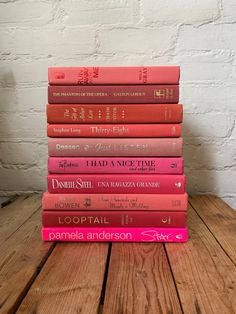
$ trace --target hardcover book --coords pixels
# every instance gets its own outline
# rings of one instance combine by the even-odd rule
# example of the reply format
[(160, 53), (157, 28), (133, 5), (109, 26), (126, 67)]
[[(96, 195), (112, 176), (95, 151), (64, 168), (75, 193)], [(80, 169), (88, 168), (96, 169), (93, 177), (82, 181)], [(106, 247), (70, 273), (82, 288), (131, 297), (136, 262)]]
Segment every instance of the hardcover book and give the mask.
[(48, 87), (48, 102), (52, 104), (55, 103), (61, 104), (70, 103), (74, 104), (91, 103), (158, 103), (178, 103), (179, 99), (179, 85), (109, 85), (85, 86), (80, 85), (76, 86), (59, 86), (53, 85)]
[(44, 192), (42, 200), (42, 209), (46, 211), (49, 210), (65, 211), (70, 210), (70, 211), (85, 210), (91, 210), (95, 211), (106, 210), (125, 210), (134, 211), (138, 210), (157, 211), (186, 211), (188, 199), (187, 193), (179, 194), (104, 194), (106, 193), (98, 194), (52, 194), (48, 192)]
[(93, 228), (91, 231), (91, 228), (62, 228), (42, 227), (42, 238), (44, 241), (83, 242), (186, 242), (188, 236), (187, 232), (187, 228), (127, 228), (129, 227), (121, 228)]
[(48, 137), (94, 137), (105, 138), (116, 137), (120, 138), (127, 137), (141, 137), (145, 138), (150, 137), (181, 137), (181, 124), (82, 124), (47, 124), (47, 133)]
[(183, 108), (181, 104), (106, 104), (60, 104), (47, 104), (47, 122), (50, 123), (90, 123), (88, 124), (95, 123), (178, 123), (182, 122), (183, 114)]
[(112, 67), (103, 67), (48, 67), (48, 78), (49, 84), (54, 85), (88, 85), (111, 84), (179, 84), (180, 70), (179, 66), (140, 66)]
[(51, 193), (125, 193), (130, 194), (136, 193), (151, 194), (174, 194), (172, 193), (180, 194), (185, 193), (185, 175), (175, 175), (137, 174), (118, 174), (114, 175), (110, 174), (83, 174), (77, 175), (73, 174), (49, 174), (47, 179), (48, 185), (48, 191)]
[(107, 138), (48, 138), (48, 153), (50, 157), (63, 156), (69, 157), (74, 156), (74, 157), (85, 156), (123, 156), (142, 156), (147, 157), (152, 156), (156, 157), (160, 156), (171, 157), (177, 157), (182, 156), (182, 149), (183, 145), (182, 138), (115, 138), (111, 139)]
[(74, 174), (79, 173), (143, 173), (170, 174), (183, 174), (183, 158), (181, 157), (171, 158), (167, 157), (159, 158), (153, 158), (145, 157), (147, 158), (135, 157), (92, 157), (48, 157), (48, 169), (49, 173), (70, 173)]
[(187, 218), (186, 212), (174, 212), (166, 211), (168, 212), (150, 211), (151, 212), (143, 211), (73, 211), (42, 211), (42, 223), (44, 227), (121, 227), (125, 226), (130, 227), (186, 227)]

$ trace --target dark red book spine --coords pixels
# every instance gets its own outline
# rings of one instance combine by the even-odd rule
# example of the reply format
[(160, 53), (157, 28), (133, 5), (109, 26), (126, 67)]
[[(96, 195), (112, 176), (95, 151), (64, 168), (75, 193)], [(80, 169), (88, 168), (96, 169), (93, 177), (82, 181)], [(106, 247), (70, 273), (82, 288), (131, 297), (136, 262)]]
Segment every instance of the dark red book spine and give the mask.
[(61, 104), (70, 103), (78, 104), (87, 103), (155, 103), (178, 103), (179, 97), (179, 85), (106, 85), (86, 86), (80, 85), (78, 86), (48, 86), (48, 102), (51, 103), (63, 103)]
[(42, 222), (44, 227), (124, 227), (122, 226), (131, 227), (186, 227), (187, 223), (187, 216), (186, 212), (174, 212), (168, 211), (164, 212), (154, 211), (146, 212), (148, 211), (139, 211), (137, 212), (131, 211), (73, 211), (42, 211)]

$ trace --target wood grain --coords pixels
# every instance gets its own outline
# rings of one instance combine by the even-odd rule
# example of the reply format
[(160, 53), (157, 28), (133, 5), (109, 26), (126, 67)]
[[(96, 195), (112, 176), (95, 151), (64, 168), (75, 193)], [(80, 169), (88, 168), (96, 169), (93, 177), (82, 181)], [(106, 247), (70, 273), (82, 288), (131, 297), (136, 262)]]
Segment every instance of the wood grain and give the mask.
[(41, 195), (37, 194), (35, 194), (28, 196), (24, 196), (18, 197), (15, 201), (4, 207), (0, 209), (0, 244), (4, 242), (8, 238), (23, 224), (40, 208), (41, 204)]
[(190, 203), (198, 214), (202, 219), (207, 226), (214, 235), (217, 240), (225, 251), (230, 257), (236, 266), (236, 212), (231, 208), (222, 200), (219, 197), (207, 195), (208, 196), (193, 196), (189, 198)]
[(44, 267), (32, 286), (23, 302), (16, 313), (45, 313), (49, 314), (60, 313), (72, 314), (77, 313), (97, 313), (99, 308), (100, 298), (102, 288), (108, 250), (108, 244), (104, 243), (59, 243), (55, 248)]
[(177, 294), (167, 259), (163, 244), (154, 243), (114, 243), (112, 248), (108, 276), (106, 289), (105, 300), (103, 310), (103, 314), (120, 313), (124, 314), (133, 313), (151, 313), (155, 314), (162, 313), (182, 313)]
[(191, 206), (188, 207), (188, 217), (189, 239), (188, 243), (180, 244), (165, 244), (166, 249), (169, 259), (184, 312), (185, 313), (204, 313), (208, 314), (213, 313), (220, 313), (228, 314), (236, 313), (236, 269), (230, 258), (226, 255), (224, 251)]
[[(0, 313), (12, 313), (18, 306), (32, 282), (37, 275), (45, 260), (53, 248), (53, 243), (43, 243), (41, 240), (41, 214), (39, 209), (22, 225), (0, 245)], [(19, 206), (18, 208), (19, 212), (21, 209)], [(16, 226), (14, 222), (14, 230)], [(19, 219), (20, 223), (23, 221)]]

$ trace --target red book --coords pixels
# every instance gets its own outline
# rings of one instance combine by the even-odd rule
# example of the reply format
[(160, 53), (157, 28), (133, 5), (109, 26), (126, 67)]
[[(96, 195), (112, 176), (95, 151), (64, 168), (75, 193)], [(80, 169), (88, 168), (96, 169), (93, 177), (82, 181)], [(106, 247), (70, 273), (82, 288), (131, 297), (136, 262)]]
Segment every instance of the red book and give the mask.
[(76, 157), (83, 156), (120, 156), (142, 156), (146, 157), (151, 156), (158, 157), (156, 156), (177, 157), (182, 155), (182, 147), (183, 143), (182, 138), (115, 138), (111, 139), (107, 138), (48, 138), (48, 152), (49, 156), (64, 156), (68, 157), (72, 156)]
[(168, 212), (150, 211), (151, 212), (143, 211), (73, 211), (42, 211), (42, 225), (45, 227), (121, 227), (125, 226), (130, 227), (187, 227), (187, 216), (186, 212), (174, 212), (166, 211)]
[(181, 137), (181, 124), (82, 124), (47, 124), (47, 133), (48, 137), (95, 137), (104, 138), (117, 137), (119, 138), (126, 137)]
[(89, 85), (65, 86), (48, 86), (48, 102), (52, 104), (55, 103), (61, 104), (70, 103), (74, 104), (91, 103), (108, 103), (112, 104), (117, 103), (178, 103), (179, 99), (179, 85), (99, 85), (93, 86)]
[(42, 210), (59, 210), (63, 211), (72, 210), (125, 210), (131, 211), (134, 210), (162, 211), (186, 211), (187, 209), (188, 196), (186, 193), (182, 194), (52, 194), (48, 192), (44, 192), (42, 200)]
[(182, 122), (183, 114), (183, 109), (181, 104), (157, 104), (137, 104), (107, 104), (109, 105), (101, 104), (98, 105), (94, 104), (86, 104), (82, 105), (76, 104), (47, 104), (47, 122), (50, 123), (118, 123), (178, 123)]
[(185, 175), (167, 175), (145, 174), (94, 174), (63, 174), (59, 175), (55, 174), (49, 174), (47, 178), (48, 190), (51, 193), (109, 193), (107, 194), (118, 193), (136, 194), (140, 193), (145, 194), (180, 194), (185, 193)]
[(101, 67), (48, 67), (48, 78), (49, 84), (54, 85), (77, 85), (122, 84), (179, 84), (180, 70), (179, 66), (153, 66), (113, 67)]
[(159, 157), (153, 158), (143, 157), (48, 157), (48, 169), (49, 173), (69, 173), (73, 174), (80, 173), (136, 173), (140, 174), (143, 173), (170, 174), (183, 174), (183, 157), (169, 157), (171, 158), (165, 157), (161, 158)]

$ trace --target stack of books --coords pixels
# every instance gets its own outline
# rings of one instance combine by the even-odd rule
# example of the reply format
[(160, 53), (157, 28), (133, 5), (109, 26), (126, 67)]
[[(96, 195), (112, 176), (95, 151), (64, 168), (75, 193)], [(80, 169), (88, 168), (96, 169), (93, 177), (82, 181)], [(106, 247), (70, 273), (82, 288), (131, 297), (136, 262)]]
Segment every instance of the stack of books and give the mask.
[(89, 241), (132, 242), (183, 242), (187, 240), (187, 199), (185, 177), (183, 173), (182, 140), (181, 134), (183, 113), (182, 106), (179, 102), (179, 84), (180, 70), (178, 66), (148, 67), (49, 67), (49, 77), (47, 114), (48, 154), (48, 191), (43, 194), (42, 215), (42, 238), (46, 241)]

